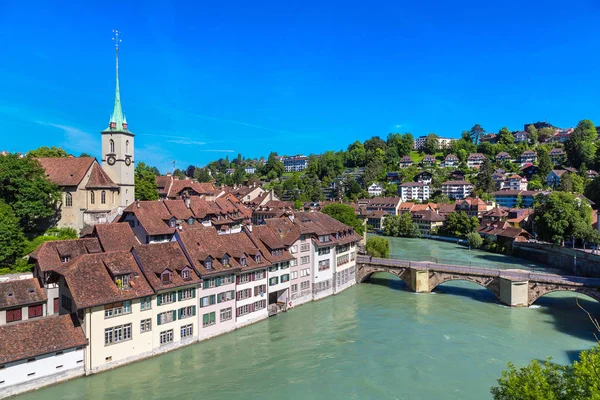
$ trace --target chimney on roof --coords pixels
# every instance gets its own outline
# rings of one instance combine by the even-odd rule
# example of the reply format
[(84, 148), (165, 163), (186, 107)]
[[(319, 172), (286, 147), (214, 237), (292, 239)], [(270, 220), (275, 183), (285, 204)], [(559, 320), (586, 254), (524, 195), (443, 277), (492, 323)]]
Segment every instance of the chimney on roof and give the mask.
[(172, 173), (171, 172), (167, 172), (166, 175), (167, 176), (172, 176)]
[(190, 207), (190, 197), (188, 196), (186, 196), (184, 200), (184, 202), (187, 208), (189, 209)]
[(136, 204), (137, 208), (140, 208), (140, 203), (138, 198), (136, 201)]

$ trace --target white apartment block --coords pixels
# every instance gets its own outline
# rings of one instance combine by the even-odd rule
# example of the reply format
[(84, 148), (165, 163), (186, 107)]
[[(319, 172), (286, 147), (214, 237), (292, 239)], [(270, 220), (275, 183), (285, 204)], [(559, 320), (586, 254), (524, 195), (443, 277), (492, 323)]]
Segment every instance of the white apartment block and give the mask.
[(426, 201), (430, 198), (430, 186), (423, 182), (408, 182), (400, 185), (399, 191), (402, 202), (405, 202), (413, 200)]
[(464, 181), (447, 181), (442, 184), (442, 194), (446, 196), (451, 199), (463, 199), (469, 196), (473, 190), (473, 186), (470, 182)]

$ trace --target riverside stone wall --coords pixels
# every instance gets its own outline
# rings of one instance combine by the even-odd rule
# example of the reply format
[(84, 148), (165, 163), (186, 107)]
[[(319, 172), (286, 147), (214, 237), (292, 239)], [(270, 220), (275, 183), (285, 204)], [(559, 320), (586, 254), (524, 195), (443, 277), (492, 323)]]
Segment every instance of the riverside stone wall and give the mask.
[(562, 271), (566, 274), (600, 278), (600, 255), (561, 247), (553, 247), (550, 245), (539, 243), (530, 243), (514, 242), (512, 255), (556, 268)]

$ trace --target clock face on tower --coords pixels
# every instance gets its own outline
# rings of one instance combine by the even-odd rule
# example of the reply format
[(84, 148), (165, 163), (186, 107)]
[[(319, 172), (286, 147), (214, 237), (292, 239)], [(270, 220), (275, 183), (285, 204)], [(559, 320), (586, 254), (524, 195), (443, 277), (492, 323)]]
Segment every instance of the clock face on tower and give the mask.
[(115, 164), (116, 160), (114, 156), (109, 156), (107, 159), (108, 164), (112, 166), (113, 165)]
[(130, 157), (126, 157), (125, 160), (125, 164), (128, 166), (132, 165), (131, 164), (131, 159)]

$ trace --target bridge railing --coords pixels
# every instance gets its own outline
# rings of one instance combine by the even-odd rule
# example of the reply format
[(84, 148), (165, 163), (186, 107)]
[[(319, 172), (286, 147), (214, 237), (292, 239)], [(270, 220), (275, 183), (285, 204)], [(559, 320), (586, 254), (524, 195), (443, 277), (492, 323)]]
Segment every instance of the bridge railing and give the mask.
[(550, 273), (531, 271), (522, 271), (507, 270), (490, 267), (484, 267), (479, 264), (476, 266), (467, 266), (448, 264), (433, 261), (431, 257), (423, 257), (423, 259), (417, 261), (411, 260), (389, 259), (364, 256), (358, 256), (356, 261), (365, 263), (372, 262), (380, 265), (394, 267), (405, 267), (414, 268), (433, 269), (464, 274), (468, 274), (490, 276), (499, 276), (521, 280), (526, 280), (544, 282), (549, 282), (561, 284), (580, 285), (600, 287), (600, 279), (596, 278), (592, 278), (569, 276), (563, 276)]

